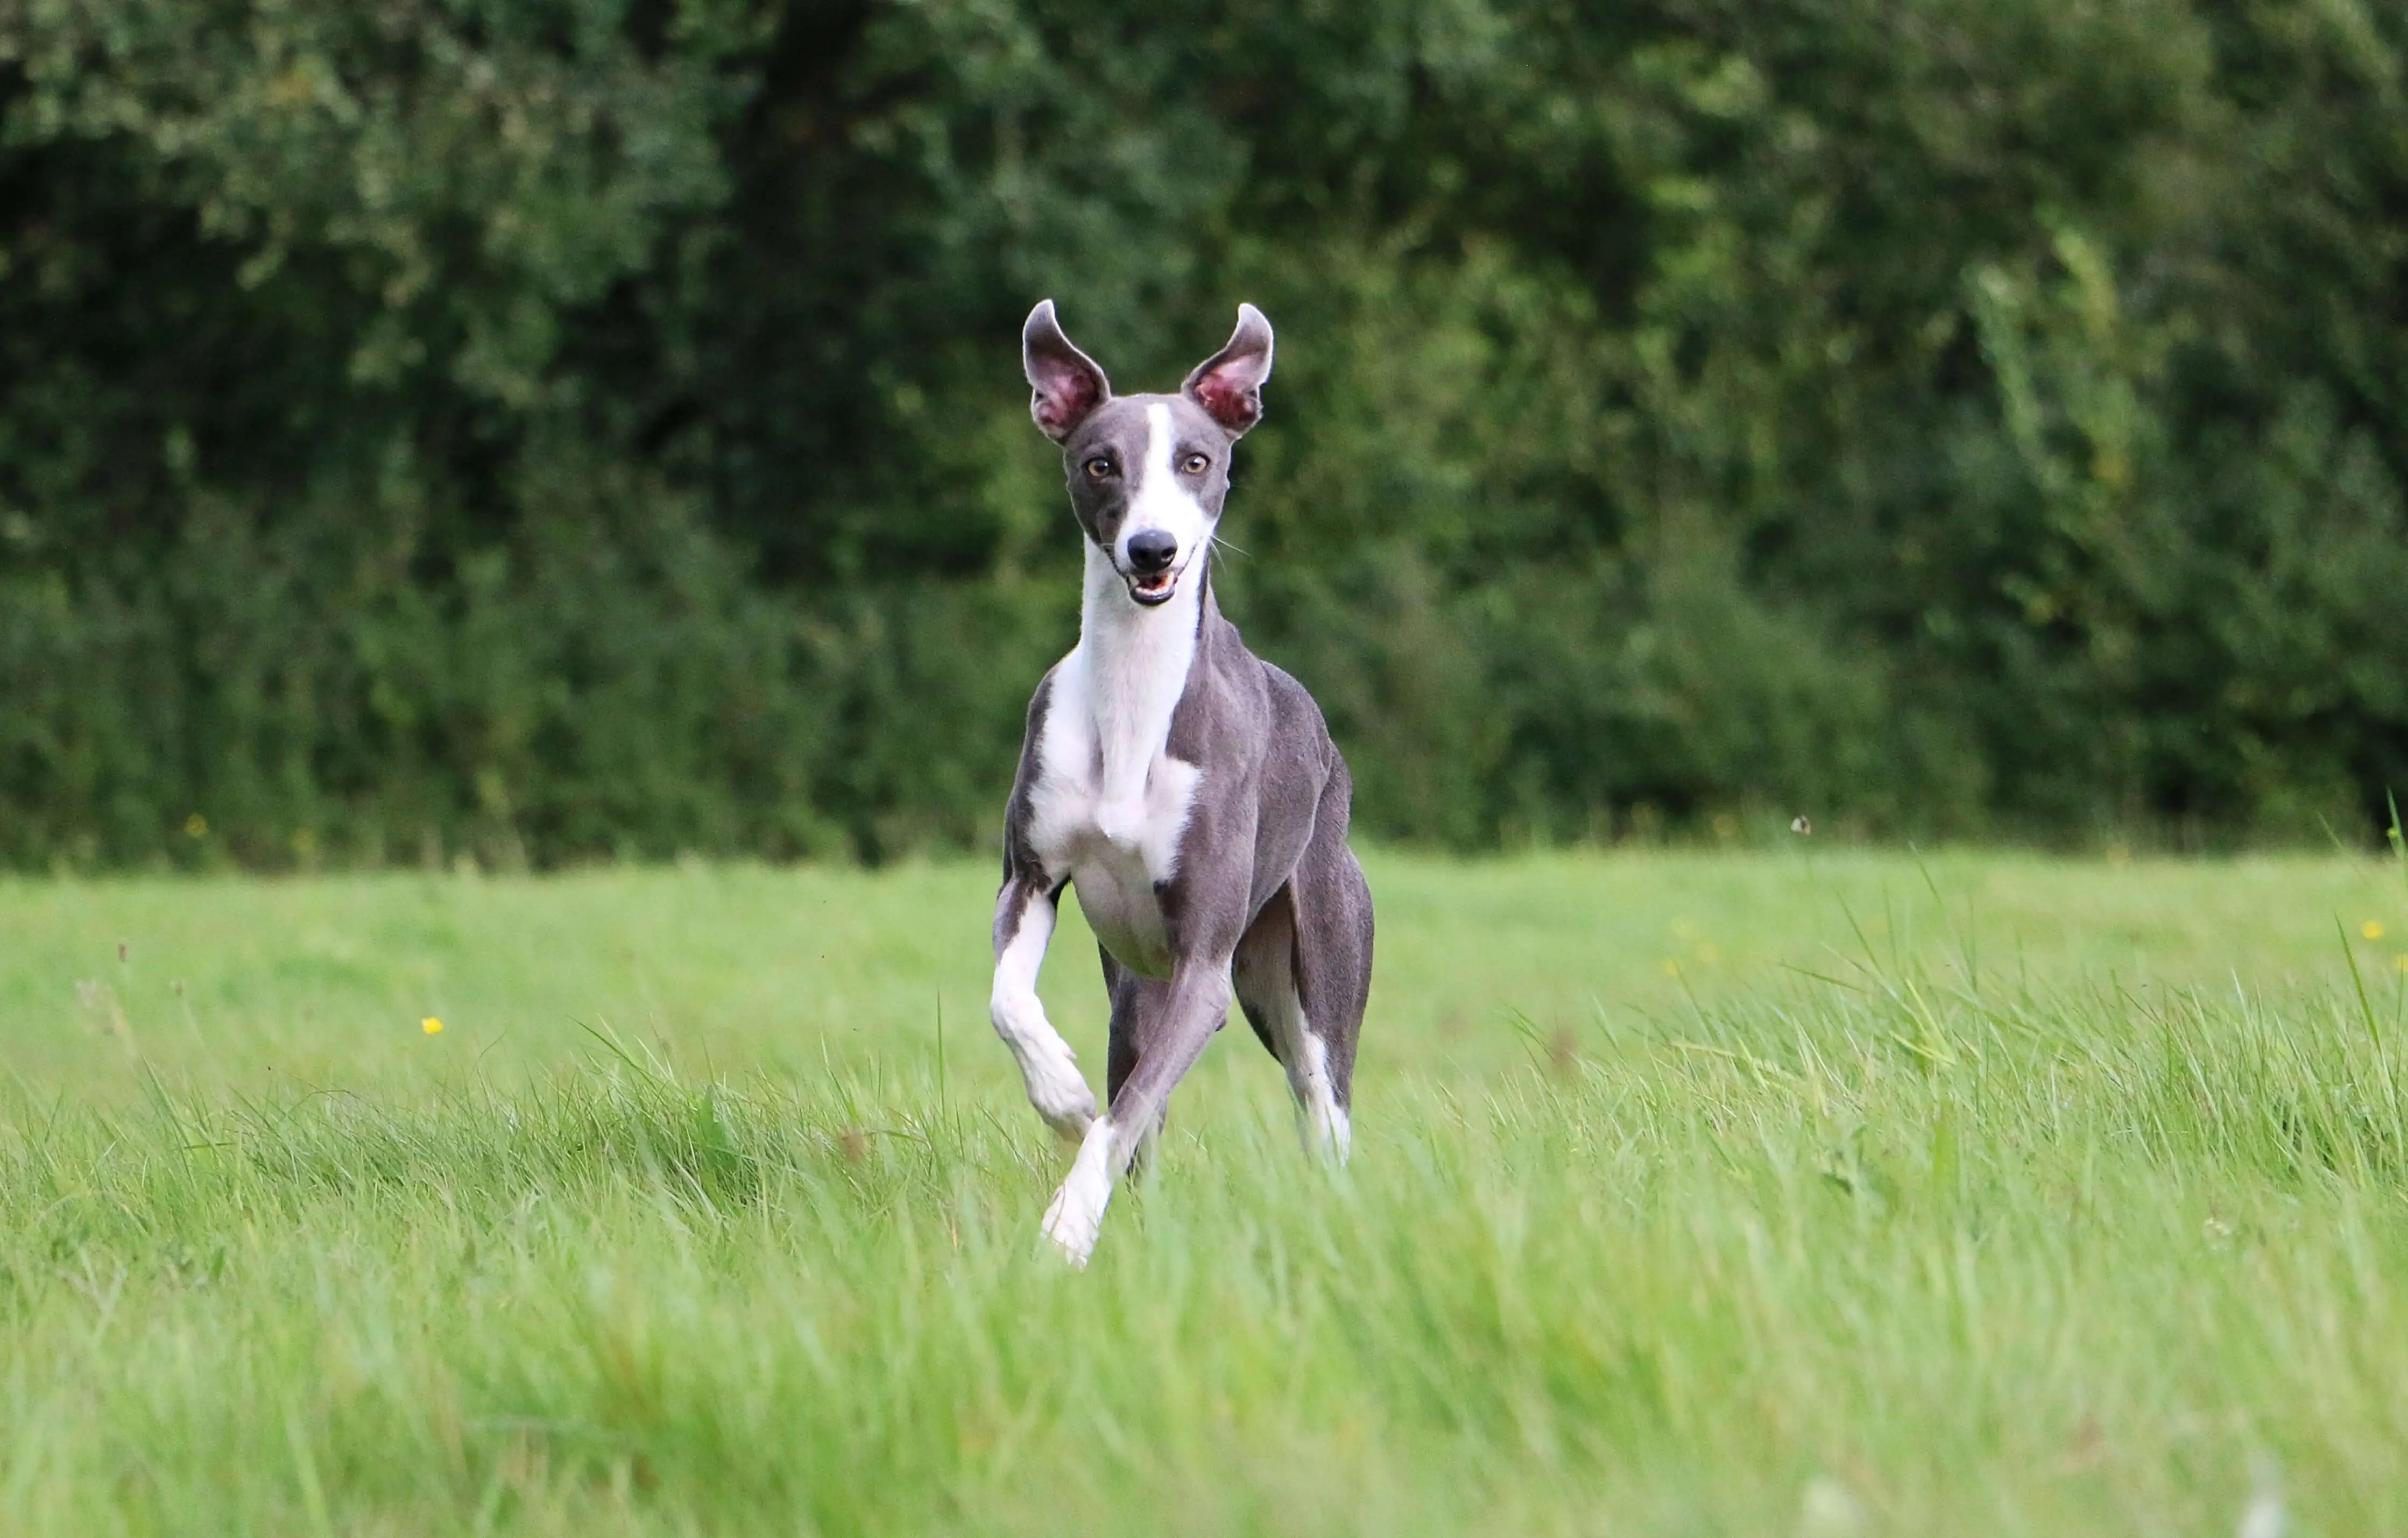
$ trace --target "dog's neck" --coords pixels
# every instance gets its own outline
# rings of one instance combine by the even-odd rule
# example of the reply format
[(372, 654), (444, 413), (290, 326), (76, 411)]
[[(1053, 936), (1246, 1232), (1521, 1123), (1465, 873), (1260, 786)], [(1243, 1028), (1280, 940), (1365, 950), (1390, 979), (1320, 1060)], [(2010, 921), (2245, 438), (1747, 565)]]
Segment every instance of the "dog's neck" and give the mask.
[(1090, 541), (1086, 544), (1080, 648), (1084, 660), (1088, 702), (1101, 760), (1101, 801), (1108, 806), (1131, 806), (1143, 800), (1149, 769), (1165, 748), (1172, 718), (1196, 660), (1208, 589), (1207, 550), (1197, 552), (1171, 598), (1154, 608), (1138, 605), (1107, 556)]

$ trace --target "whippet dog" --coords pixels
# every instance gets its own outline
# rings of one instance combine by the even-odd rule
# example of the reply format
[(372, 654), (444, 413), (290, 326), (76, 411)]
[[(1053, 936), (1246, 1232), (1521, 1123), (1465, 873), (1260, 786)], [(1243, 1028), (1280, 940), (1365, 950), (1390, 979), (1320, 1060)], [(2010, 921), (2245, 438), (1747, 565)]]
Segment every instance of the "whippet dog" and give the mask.
[[(1003, 880), (994, 922), (993, 1023), (1018, 1061), (1031, 1103), (1050, 1125), (1080, 1145), (1073, 1166), (1043, 1217), (1042, 1231), (1075, 1265), (1090, 1257), (1114, 1185), (1159, 1126), (1170, 1093), (1226, 1020), (1232, 995), (1287, 1075), (1308, 1141), (1341, 1161), (1349, 1145), (1352, 1069), (1370, 978), (1374, 916), (1368, 883), (1347, 843), (1352, 780), (1313, 699), (1292, 676), (1253, 656), (1213, 599), (1210, 557), (1236, 442), (1258, 421), (1274, 348), (1268, 321), (1248, 304), (1226, 347), (1191, 372), (1178, 393), (1114, 397), (1104, 371), (1065, 336), (1050, 300), (1039, 304), (1023, 328), (1023, 358), (1037, 426), (1062, 448), (1072, 507), (1085, 540), (1080, 640), (1037, 687), (1006, 820)], [(1105, 1114), (1035, 990), (1064, 888), (1071, 886), (1098, 941), (1111, 1011)]]

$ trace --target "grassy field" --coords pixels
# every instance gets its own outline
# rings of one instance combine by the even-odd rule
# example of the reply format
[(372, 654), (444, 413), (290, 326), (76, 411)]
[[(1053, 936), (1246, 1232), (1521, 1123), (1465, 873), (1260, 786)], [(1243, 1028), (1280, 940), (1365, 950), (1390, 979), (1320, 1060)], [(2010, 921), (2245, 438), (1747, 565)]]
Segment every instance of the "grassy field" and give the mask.
[[(1037, 1123), (985, 1019), (986, 864), (882, 872), (657, 869), (533, 880), (428, 876), (0, 885), (0, 1532), (1219, 1532), (2331, 1534), (2408, 1531), (2407, 897), (2395, 866), (2338, 857), (2202, 863), (1859, 855), (1798, 844), (1780, 853), (1371, 861), (1383, 928), (1346, 1173), (1301, 1159), (1277, 1072), (1242, 1028), (1225, 1033), (1177, 1101), (1157, 1168), (1114, 1206), (1093, 1269), (1074, 1275), (1037, 1248), (1034, 1221), (1068, 1158)], [(1094, 950), (1073, 920), (1047, 966), (1047, 1000), (1093, 1074), (1103, 1058)]]

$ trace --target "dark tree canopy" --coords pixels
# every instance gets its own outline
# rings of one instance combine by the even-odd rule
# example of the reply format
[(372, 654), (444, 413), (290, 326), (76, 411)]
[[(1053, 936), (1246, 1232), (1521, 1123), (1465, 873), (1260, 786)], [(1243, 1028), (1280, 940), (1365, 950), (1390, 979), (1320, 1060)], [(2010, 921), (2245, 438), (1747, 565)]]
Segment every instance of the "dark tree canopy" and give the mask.
[(781, 4), (720, 0), (87, 0), (0, 7), (0, 862), (407, 861), (463, 848), (503, 862), (701, 850), (882, 855), (983, 838), (996, 825), (1028, 688), (1075, 631), (1076, 534), (1017, 366), (1019, 320), (1044, 295), (1125, 389), (1168, 388), (1255, 302), (1279, 328), (1279, 369), (1240, 457), (1221, 591), (1255, 646), (1312, 684), (1357, 770), (1359, 822), (1380, 834), (1457, 845), (1597, 835), (1759, 808), (1891, 833), (2082, 839), (2113, 828), (2212, 843), (2369, 829), (2408, 770), (2408, 12), (2291, 0), (1668, 0), (1609, 7), (1526, 1)]

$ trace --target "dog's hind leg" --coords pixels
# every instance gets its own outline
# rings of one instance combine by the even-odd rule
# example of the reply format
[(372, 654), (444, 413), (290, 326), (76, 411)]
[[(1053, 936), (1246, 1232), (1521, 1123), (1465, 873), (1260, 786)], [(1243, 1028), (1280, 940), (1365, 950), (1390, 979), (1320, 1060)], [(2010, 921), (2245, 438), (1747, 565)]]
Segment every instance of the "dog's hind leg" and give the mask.
[(1240, 947), (1235, 981), (1238, 996), (1251, 1025), (1283, 1068), (1297, 1111), (1299, 1131), (1309, 1149), (1343, 1162), (1349, 1153), (1352, 1049), (1360, 1012), (1340, 1006), (1330, 1020), (1317, 1016), (1306, 1000), (1347, 996), (1325, 978), (1318, 989), (1307, 981), (1308, 975), (1343, 969), (1349, 958), (1316, 951), (1307, 960), (1305, 933), (1293, 887), (1283, 887), (1268, 904)]
[(1322, 819), (1293, 876), (1257, 915), (1238, 949), (1234, 976), (1236, 991), (1251, 1025), (1286, 1071), (1307, 1144), (1343, 1162), (1351, 1143), (1351, 1084), (1357, 1035), (1369, 991), (1372, 933), (1369, 887), (1344, 841), (1345, 809), (1342, 782), (1334, 812), (1326, 796)]
[(1282, 886), (1256, 917), (1238, 948), (1233, 972), (1234, 990), (1251, 1027), (1284, 1070), (1297, 1111), (1299, 1132), (1309, 1147), (1343, 1161), (1347, 1146), (1346, 1115), (1331, 1077), (1326, 1046), (1316, 1034), (1303, 1002), (1298, 972), (1296, 903), (1292, 886)]

